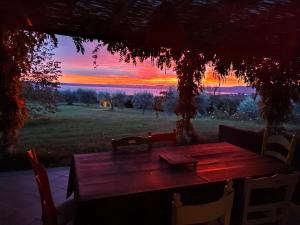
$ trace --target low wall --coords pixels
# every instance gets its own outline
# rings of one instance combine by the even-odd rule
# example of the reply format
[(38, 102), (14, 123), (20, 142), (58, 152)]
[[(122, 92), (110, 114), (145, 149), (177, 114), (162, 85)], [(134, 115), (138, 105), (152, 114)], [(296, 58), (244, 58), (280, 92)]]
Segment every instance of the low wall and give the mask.
[[(260, 153), (262, 144), (263, 136), (263, 132), (257, 132), (246, 130), (236, 128), (224, 125), (219, 125), (219, 141), (223, 142), (227, 142), (238, 146), (249, 150), (258, 153)], [(296, 169), (300, 171), (300, 139), (298, 136), (295, 152), (294, 158), (293, 165)], [(297, 186), (296, 191), (294, 198), (294, 201), (300, 204), (300, 181), (299, 181)]]

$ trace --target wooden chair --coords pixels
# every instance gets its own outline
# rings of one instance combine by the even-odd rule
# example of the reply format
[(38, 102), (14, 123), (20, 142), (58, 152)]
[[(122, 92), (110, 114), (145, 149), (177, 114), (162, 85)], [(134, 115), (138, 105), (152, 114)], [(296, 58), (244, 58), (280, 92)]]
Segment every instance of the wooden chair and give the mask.
[(176, 143), (176, 130), (175, 128), (172, 132), (168, 133), (159, 133), (153, 134), (150, 132), (148, 133), (148, 137), (151, 145), (151, 147), (153, 143), (162, 142), (169, 142), (173, 144), (175, 147)]
[(173, 199), (172, 216), (173, 225), (186, 225), (204, 223), (210, 222), (222, 218), (224, 219), (224, 225), (230, 225), (231, 212), (234, 196), (234, 191), (232, 185), (232, 180), (225, 185), (223, 197), (216, 201), (204, 204), (198, 205), (183, 205), (180, 194), (176, 193), (173, 195)]
[(131, 147), (141, 147), (136, 149), (139, 151), (145, 150), (145, 148), (142, 148), (142, 144), (143, 145), (147, 147), (146, 148), (147, 151), (149, 151), (151, 147), (150, 143), (148, 138), (140, 137), (126, 137), (118, 140), (112, 139), (112, 144), (113, 152), (128, 151), (132, 151), (134, 148)]
[(286, 224), (287, 216), (287, 210), (293, 194), (296, 185), (299, 178), (299, 172), (295, 172), (291, 174), (277, 174), (271, 177), (266, 177), (255, 179), (247, 178), (245, 182), (244, 197), (244, 205), (243, 212), (242, 225), (275, 224)]
[[(283, 137), (285, 136), (279, 135), (269, 136), (267, 130), (265, 130), (263, 138), (262, 150), (261, 151), (262, 155), (267, 155), (275, 158), (287, 164), (287, 165), (291, 165), (293, 161), (294, 154), (296, 145), (296, 132), (292, 137), (290, 142), (287, 138)], [(270, 146), (277, 147), (275, 148), (280, 148), (281, 151), (277, 151), (274, 149), (270, 149)], [(287, 153), (282, 152), (283, 149)]]
[(39, 163), (36, 152), (33, 150), (28, 150), (27, 154), (29, 158), (35, 174), (35, 178), (37, 183), (40, 195), (41, 204), (42, 208), (42, 220), (44, 225), (60, 225), (71, 224), (72, 219), (74, 212), (75, 206), (74, 201), (71, 200), (67, 201), (59, 206), (55, 207), (54, 201), (53, 200), (51, 191), (48, 177), (47, 172), (43, 165)]

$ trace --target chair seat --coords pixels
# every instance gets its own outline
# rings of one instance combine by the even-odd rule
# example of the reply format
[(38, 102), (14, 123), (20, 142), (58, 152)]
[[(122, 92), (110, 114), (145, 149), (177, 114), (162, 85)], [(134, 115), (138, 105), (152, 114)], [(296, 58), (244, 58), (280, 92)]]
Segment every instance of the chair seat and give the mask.
[(68, 200), (61, 204), (56, 207), (57, 212), (58, 224), (59, 225), (69, 225), (73, 224), (72, 221), (74, 217), (76, 209), (76, 204), (74, 200), (72, 199), (73, 200)]

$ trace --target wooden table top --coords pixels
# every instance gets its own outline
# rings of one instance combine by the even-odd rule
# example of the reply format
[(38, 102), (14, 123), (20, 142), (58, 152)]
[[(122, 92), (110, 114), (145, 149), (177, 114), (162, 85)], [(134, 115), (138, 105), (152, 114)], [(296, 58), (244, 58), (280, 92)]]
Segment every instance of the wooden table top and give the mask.
[[(75, 197), (80, 201), (94, 200), (131, 194), (184, 187), (199, 185), (207, 183), (247, 177), (270, 175), (270, 174), (289, 171), (289, 167), (274, 159), (262, 156), (228, 143), (223, 142), (221, 143), (216, 143), (182, 146), (172, 146), (161, 148), (153, 149), (149, 152), (113, 154), (110, 152), (74, 155), (73, 174), (74, 178), (70, 177), (70, 179), (74, 179), (74, 187)], [(198, 160), (197, 167), (186, 167), (174, 168), (167, 164), (164, 160), (160, 159), (159, 154), (173, 151), (177, 154), (182, 153)]]

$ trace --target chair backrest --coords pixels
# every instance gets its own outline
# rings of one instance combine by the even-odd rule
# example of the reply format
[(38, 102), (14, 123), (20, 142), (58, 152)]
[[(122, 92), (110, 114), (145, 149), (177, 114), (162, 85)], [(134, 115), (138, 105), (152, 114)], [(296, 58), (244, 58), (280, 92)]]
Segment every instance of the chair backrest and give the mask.
[(148, 135), (150, 142), (151, 146), (153, 143), (160, 142), (169, 142), (173, 144), (174, 145), (176, 145), (176, 131), (175, 128), (172, 132), (166, 133), (159, 133), (153, 134), (150, 132), (149, 131)]
[(40, 162), (39, 161), (35, 150), (31, 149), (27, 151), (27, 154), (30, 160), (31, 164), (35, 164)]
[(277, 174), (273, 176), (269, 177), (265, 177), (256, 179), (247, 178), (245, 182), (244, 195), (244, 203), (242, 225), (246, 225), (265, 224), (273, 223), (278, 224), (278, 223), (283, 224), (287, 218), (287, 213), (286, 209), (291, 199), (296, 185), (299, 178), (299, 172), (295, 172), (290, 174)]
[(35, 178), (37, 183), (40, 195), (41, 204), (42, 208), (42, 214), (43, 224), (46, 225), (56, 225), (58, 224), (57, 219), (57, 214), (54, 202), (52, 196), (51, 190), (48, 177), (47, 172), (44, 166), (40, 163), (39, 162), (35, 151), (30, 149), (27, 153), (33, 168), (35, 174)]
[[(287, 165), (291, 165), (293, 161), (294, 154), (296, 145), (296, 132), (292, 137), (290, 142), (288, 139), (281, 135), (277, 135), (269, 136), (267, 130), (265, 130), (263, 138), (262, 149), (261, 154), (271, 156), (287, 164)], [(280, 151), (276, 151), (275, 149), (270, 149), (271, 145), (278, 148), (281, 146), (280, 150), (283, 149), (286, 151), (285, 153)]]
[[(126, 137), (118, 140), (112, 139), (112, 144), (113, 152), (118, 152), (121, 150), (129, 151), (131, 147), (136, 147), (139, 145), (145, 145), (147, 150), (149, 151), (151, 147), (150, 143), (148, 138), (142, 137)], [(140, 147), (142, 148), (137, 148), (138, 152), (139, 151), (145, 150), (145, 148)], [(126, 148), (123, 148), (124, 147)]]
[(216, 201), (204, 204), (196, 205), (183, 205), (180, 194), (176, 193), (173, 196), (172, 219), (173, 225), (183, 225), (205, 223), (210, 222), (216, 220), (220, 218), (224, 218), (224, 225), (229, 225), (230, 223), (231, 212), (234, 196), (234, 191), (232, 185), (232, 181), (229, 181), (225, 187), (223, 197)]

